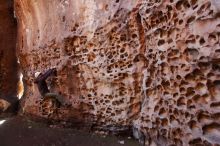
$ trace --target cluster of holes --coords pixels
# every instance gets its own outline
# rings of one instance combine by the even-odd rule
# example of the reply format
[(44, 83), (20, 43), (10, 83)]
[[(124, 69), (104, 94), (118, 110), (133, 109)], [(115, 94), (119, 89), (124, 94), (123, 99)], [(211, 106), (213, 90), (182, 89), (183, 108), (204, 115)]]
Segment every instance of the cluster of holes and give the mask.
[[(79, 103), (71, 95), (77, 94), (74, 91), (74, 86), (70, 87), (71, 84), (77, 84), (80, 92), (79, 99), (80, 106), (83, 112), (87, 112), (96, 115), (97, 121), (95, 122), (102, 124), (115, 123), (123, 125), (127, 123), (130, 117), (125, 117), (125, 109), (133, 109), (128, 112), (132, 116), (137, 115), (137, 111), (135, 109), (140, 106), (140, 102), (141, 96), (140, 92), (141, 88), (137, 80), (131, 87), (130, 83), (123, 83), (128, 79), (136, 77), (139, 78), (140, 74), (134, 75), (130, 72), (134, 71), (133, 67), (147, 58), (138, 54), (137, 50), (140, 48), (138, 23), (127, 16), (128, 11), (124, 9), (119, 9), (112, 19), (117, 24), (109, 30), (104, 27), (99, 28), (94, 34), (93, 40), (87, 41), (87, 36), (76, 36), (65, 38), (63, 42), (63, 46), (60, 46), (53, 41), (47, 46), (45, 46), (37, 50), (32, 50), (31, 54), (33, 58), (32, 60), (34, 69), (44, 71), (45, 68), (50, 68), (50, 66), (54, 66), (59, 67), (58, 77), (52, 79), (53, 83), (49, 84), (55, 84), (55, 87), (59, 87), (54, 91), (58, 92), (60, 90), (59, 94), (60, 94), (70, 102), (73, 104)], [(48, 107), (51, 103), (51, 101), (45, 102), (35, 104), (40, 107), (40, 111), (44, 117), (55, 116), (56, 107)], [(73, 32), (77, 32), (80, 28), (80, 24), (75, 24), (72, 30)], [(79, 82), (74, 81), (74, 83), (70, 81), (73, 77), (73, 75), (79, 77)], [(100, 91), (98, 86), (103, 84), (109, 85)], [(115, 92), (105, 93), (105, 90), (113, 90)], [(121, 1), (116, 0), (116, 4)], [(135, 96), (130, 97), (133, 93)], [(62, 88), (67, 85), (69, 87)], [(32, 82), (34, 77), (32, 75)]]
[[(153, 136), (160, 135), (166, 138), (169, 144), (180, 145), (194, 145), (199, 144), (204, 145), (219, 144), (220, 142), (217, 137), (220, 136), (219, 122), (215, 121), (219, 119), (219, 113), (220, 105), (219, 101), (220, 85), (219, 76), (218, 53), (220, 33), (217, 30), (217, 23), (215, 31), (203, 35), (193, 34), (193, 32), (187, 32), (187, 36), (183, 36), (185, 29), (191, 26), (198, 20), (205, 20), (214, 17), (214, 11), (209, 0), (201, 2), (194, 0), (180, 0), (176, 1), (170, 0), (170, 3), (167, 3), (157, 9), (158, 3), (149, 1), (145, 2), (149, 4), (155, 9), (143, 8), (140, 11), (144, 27), (146, 32), (151, 32), (146, 35), (146, 47), (147, 49), (144, 55), (148, 60), (147, 70), (148, 74), (147, 78), (145, 79), (146, 95), (147, 104), (142, 109), (140, 118), (143, 124), (142, 127), (143, 132)], [(200, 132), (197, 137), (192, 133)], [(206, 52), (203, 51), (207, 48)]]
[[(140, 119), (143, 133), (149, 133), (153, 137), (159, 135), (168, 139), (169, 144), (180, 145), (193, 145), (198, 144), (209, 145), (209, 143), (220, 143), (216, 137), (220, 136), (220, 127), (218, 122), (220, 118), (220, 99), (219, 57), (220, 53), (219, 44), (220, 33), (215, 31), (207, 33), (204, 35), (194, 34), (187, 29), (198, 21), (203, 21), (214, 16), (214, 11), (209, 0), (176, 0), (163, 1), (161, 0), (143, 0), (139, 7), (130, 13), (124, 9), (119, 9), (112, 19), (113, 24), (104, 26), (97, 29), (92, 39), (88, 42), (86, 36), (75, 36), (64, 39), (62, 47), (52, 43), (50, 46), (32, 52), (33, 62), (34, 69), (45, 68), (52, 66), (62, 66), (56, 83), (60, 88), (63, 95), (71, 100), (73, 87), (68, 90), (61, 88), (66, 86), (68, 80), (73, 79), (66, 73), (76, 69), (75, 75), (80, 78), (78, 83), (80, 94), (79, 99), (81, 103), (80, 107), (83, 112), (88, 112), (96, 116), (96, 122), (102, 125), (115, 123), (123, 125), (131, 123), (132, 119), (136, 119), (141, 111)], [(54, 111), (54, 107), (48, 108), (46, 103), (41, 103), (42, 107), (41, 111), (46, 115), (50, 115)], [(80, 28), (80, 24), (75, 24), (72, 31), (77, 32)], [(200, 139), (194, 135), (195, 132), (200, 132)], [(69, 58), (64, 64), (62, 58)], [(116, 4), (121, 2), (116, 0)], [(218, 23), (216, 28), (220, 26)]]
[(39, 106), (39, 112), (41, 115), (42, 116), (46, 118), (52, 118), (56, 116), (57, 116), (57, 111), (60, 105), (60, 103), (54, 98), (49, 98), (45, 99), (36, 101)]

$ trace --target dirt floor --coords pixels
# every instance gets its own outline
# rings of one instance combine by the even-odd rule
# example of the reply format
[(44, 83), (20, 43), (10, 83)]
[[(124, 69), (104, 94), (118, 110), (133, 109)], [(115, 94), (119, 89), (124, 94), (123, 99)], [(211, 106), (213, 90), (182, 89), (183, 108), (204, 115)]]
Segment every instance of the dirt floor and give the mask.
[(103, 136), (73, 129), (65, 128), (59, 128), (55, 126), (56, 127), (50, 128), (52, 127), (42, 123), (38, 123), (25, 119), (27, 118), (17, 117), (11, 117), (13, 118), (1, 119), (0, 120), (0, 146), (139, 146), (138, 142), (133, 139), (129, 137)]

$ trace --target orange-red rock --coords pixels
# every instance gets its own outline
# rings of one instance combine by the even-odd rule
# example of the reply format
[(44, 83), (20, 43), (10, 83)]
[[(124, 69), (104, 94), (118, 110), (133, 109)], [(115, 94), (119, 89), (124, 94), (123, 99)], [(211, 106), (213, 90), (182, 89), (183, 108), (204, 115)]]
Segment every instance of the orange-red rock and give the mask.
[(219, 144), (220, 130), (219, 116), (220, 98), (220, 73), (219, 58), (220, 48), (219, 44), (220, 30), (220, 19), (219, 15), (220, 5), (219, 0), (136, 0), (132, 1), (122, 0), (109, 1), (105, 0), (55, 0), (51, 1), (41, 0), (15, 0), (16, 12), (19, 24), (19, 42), (18, 47), (19, 57), (24, 75), (25, 87), (25, 94), (22, 106), (25, 113), (48, 117), (42, 114), (39, 94), (33, 82), (35, 71), (45, 72), (48, 68), (57, 67), (59, 76), (50, 79), (49, 83), (52, 92), (56, 92), (62, 95), (68, 106), (58, 109), (58, 114), (49, 116), (55, 119), (73, 119), (77, 117), (83, 121), (88, 120), (104, 127), (113, 126), (133, 126), (142, 131), (146, 137), (158, 145), (193, 145), (200, 144), (204, 145)]

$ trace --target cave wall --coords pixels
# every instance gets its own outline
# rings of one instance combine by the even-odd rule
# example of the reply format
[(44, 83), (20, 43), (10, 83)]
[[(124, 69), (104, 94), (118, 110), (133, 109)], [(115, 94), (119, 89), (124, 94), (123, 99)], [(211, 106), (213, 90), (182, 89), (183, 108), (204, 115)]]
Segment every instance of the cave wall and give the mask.
[[(18, 42), (19, 58), (24, 76), (25, 94), (22, 103), (23, 112), (29, 114), (50, 119), (77, 119), (106, 127), (110, 125), (113, 129), (119, 125), (123, 127), (132, 125), (144, 133), (147, 139), (151, 139), (158, 145), (193, 145), (200, 144), (204, 145), (219, 144), (220, 128), (220, 74), (219, 57), (220, 49), (219, 45), (220, 29), (220, 2), (216, 0), (117, 0), (113, 1), (95, 0), (37, 0), (15, 0), (16, 13), (19, 24), (19, 34)], [(64, 105), (57, 109), (56, 113), (46, 105), (42, 105), (42, 101), (34, 83), (34, 73), (38, 71), (43, 72), (55, 66), (58, 70), (57, 77), (48, 80), (52, 92), (60, 93), (64, 100)]]
[(0, 112), (1, 114), (1, 110), (6, 110), (6, 109), (10, 104), (14, 104), (18, 99), (17, 98), (17, 93), (18, 73), (18, 66), (16, 54), (16, 43), (17, 25), (15, 17), (14, 19), (13, 5), (13, 1), (11, 0), (0, 0)]

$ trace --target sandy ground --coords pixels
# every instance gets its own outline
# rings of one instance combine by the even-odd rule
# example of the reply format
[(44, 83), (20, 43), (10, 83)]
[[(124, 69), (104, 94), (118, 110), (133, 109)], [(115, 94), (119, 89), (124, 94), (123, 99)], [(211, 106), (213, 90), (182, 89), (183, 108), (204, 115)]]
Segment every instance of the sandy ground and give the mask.
[[(11, 118), (7, 118), (5, 122), (2, 125), (1, 122), (4, 119), (0, 119), (0, 146), (139, 146), (138, 142), (134, 140), (127, 137), (106, 136), (106, 137), (73, 129), (63, 128), (54, 127), (52, 128), (45, 124), (41, 123), (37, 123), (26, 119), (21, 117), (13, 117)], [(124, 142), (124, 144), (120, 144), (120, 142)]]

